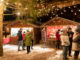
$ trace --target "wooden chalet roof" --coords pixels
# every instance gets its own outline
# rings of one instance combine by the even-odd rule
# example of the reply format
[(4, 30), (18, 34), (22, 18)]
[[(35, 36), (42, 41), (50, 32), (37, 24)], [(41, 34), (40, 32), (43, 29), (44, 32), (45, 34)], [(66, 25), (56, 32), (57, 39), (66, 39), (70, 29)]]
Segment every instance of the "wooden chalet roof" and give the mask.
[(73, 21), (60, 17), (55, 17), (53, 18), (47, 22), (42, 24), (41, 27), (53, 26), (58, 25), (80, 25), (78, 22)]
[(30, 23), (29, 23), (22, 21), (10, 21), (2, 23), (8, 27), (38, 27), (40, 26)]

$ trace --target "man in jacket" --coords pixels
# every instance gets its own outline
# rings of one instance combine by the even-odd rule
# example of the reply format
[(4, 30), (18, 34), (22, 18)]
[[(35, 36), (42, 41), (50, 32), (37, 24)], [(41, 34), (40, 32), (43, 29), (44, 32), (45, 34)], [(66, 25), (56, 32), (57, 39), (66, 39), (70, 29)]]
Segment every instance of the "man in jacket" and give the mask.
[(71, 28), (69, 28), (67, 34), (68, 32), (69, 42), (70, 40), (69, 51), (69, 56), (71, 56), (72, 45), (73, 37), (74, 31), (73, 33)]
[(23, 43), (22, 38), (23, 40), (22, 34), (22, 30), (21, 28), (18, 32), (17, 37), (18, 35), (18, 51), (20, 51), (20, 47), (21, 45), (23, 50)]

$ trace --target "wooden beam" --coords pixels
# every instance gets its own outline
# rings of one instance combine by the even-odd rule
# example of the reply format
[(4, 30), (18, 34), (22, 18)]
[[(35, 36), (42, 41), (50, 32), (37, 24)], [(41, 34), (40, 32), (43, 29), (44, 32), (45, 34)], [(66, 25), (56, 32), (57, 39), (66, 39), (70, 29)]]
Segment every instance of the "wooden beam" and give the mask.
[(4, 6), (4, 2), (2, 2), (4, 1), (0, 2), (1, 3), (0, 8), (0, 56), (3, 56), (3, 42), (2, 44), (3, 37), (2, 39), (3, 35), (2, 36), (3, 32), (3, 12)]

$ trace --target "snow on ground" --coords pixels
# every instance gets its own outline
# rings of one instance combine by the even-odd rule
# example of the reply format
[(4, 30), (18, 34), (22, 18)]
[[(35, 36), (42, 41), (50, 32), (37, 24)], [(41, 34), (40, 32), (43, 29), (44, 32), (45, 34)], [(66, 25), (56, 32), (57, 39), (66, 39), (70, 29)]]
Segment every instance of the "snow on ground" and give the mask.
[[(4, 45), (3, 48), (4, 52), (4, 56), (0, 58), (0, 60), (39, 60), (39, 58), (42, 58), (40, 60), (44, 60), (49, 56), (50, 52), (53, 52), (55, 50), (53, 49), (48, 48), (44, 48), (40, 45), (37, 45), (33, 47), (33, 51), (32, 49), (31, 52), (29, 54), (25, 54), (27, 53), (26, 50), (18, 51), (17, 50), (18, 46), (16, 45)], [(37, 57), (36, 58), (36, 56), (37, 56)]]
[[(33, 47), (33, 51), (32, 49), (31, 52), (28, 54), (26, 54), (26, 50), (18, 51), (17, 50), (18, 46), (16, 45), (5, 45), (3, 46), (4, 52), (4, 56), (2, 57), (0, 57), (0, 60), (62, 60), (62, 50), (57, 50), (53, 48), (53, 49), (47, 47), (45, 48), (44, 49), (43, 45), (37, 45)], [(73, 60), (73, 58), (74, 57), (69, 57), (70, 60)], [(72, 56), (73, 56), (74, 52), (72, 52)]]
[[(34, 46), (32, 51), (35, 51), (41, 53), (50, 52), (54, 50), (55, 49), (45, 48), (40, 47), (42, 46), (36, 45), (38, 46)], [(17, 51), (18, 47), (17, 45), (5, 45), (3, 46), (4, 52), (9, 51)], [(25, 49), (26, 49), (26, 48), (25, 47)]]

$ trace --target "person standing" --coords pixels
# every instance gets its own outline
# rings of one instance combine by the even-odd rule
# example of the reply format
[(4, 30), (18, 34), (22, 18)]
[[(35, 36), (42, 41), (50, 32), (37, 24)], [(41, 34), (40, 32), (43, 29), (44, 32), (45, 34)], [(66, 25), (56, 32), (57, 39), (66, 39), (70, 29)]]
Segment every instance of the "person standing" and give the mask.
[(75, 52), (74, 55), (74, 60), (78, 60), (78, 58), (80, 50), (80, 32), (76, 32), (76, 36), (73, 41), (74, 44), (76, 44), (72, 46), (74, 47), (72, 47)]
[(23, 50), (25, 50), (25, 43), (24, 39), (26, 34), (24, 31), (22, 35), (23, 37)]
[(56, 48), (59, 49), (60, 47), (60, 29), (58, 29), (58, 31), (56, 33), (56, 42), (57, 40)]
[(27, 50), (27, 54), (30, 53), (30, 46), (32, 46), (32, 35), (29, 31), (28, 29), (25, 37), (25, 45)]
[(18, 35), (18, 51), (20, 51), (20, 47), (21, 45), (23, 50), (23, 45), (22, 38), (23, 40), (22, 34), (22, 30), (21, 28), (18, 32), (17, 37)]
[(69, 56), (71, 56), (72, 45), (73, 37), (74, 33), (71, 28), (69, 28), (67, 34), (68, 32), (69, 42), (70, 40), (69, 50), (68, 48), (69, 52)]
[(68, 47), (70, 44), (68, 35), (66, 30), (62, 31), (63, 33), (61, 35), (61, 44), (63, 48), (63, 60), (67, 60), (68, 58), (67, 57)]

